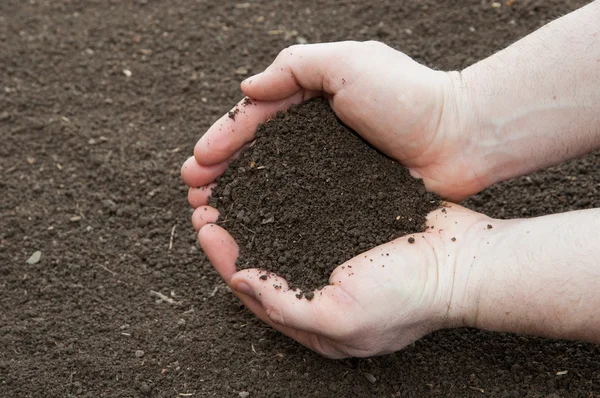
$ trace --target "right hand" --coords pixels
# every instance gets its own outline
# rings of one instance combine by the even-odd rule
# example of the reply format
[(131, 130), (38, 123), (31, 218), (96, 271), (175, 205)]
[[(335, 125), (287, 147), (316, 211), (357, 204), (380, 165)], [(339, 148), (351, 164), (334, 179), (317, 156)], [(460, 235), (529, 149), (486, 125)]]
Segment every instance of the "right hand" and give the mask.
[(245, 80), (240, 87), (256, 106), (237, 105), (240, 111), (234, 120), (226, 114), (214, 124), (196, 145), (193, 158), (188, 159), (182, 171), (183, 180), (192, 187), (204, 186), (214, 181), (226, 168), (228, 163), (243, 146), (253, 140), (257, 125), (293, 104), (317, 96), (325, 96), (339, 118), (381, 151), (406, 166), (414, 177), (422, 178), (427, 189), (447, 198), (458, 201), (481, 190), (491, 183), (477, 170), (484, 170), (478, 162), (476, 144), (478, 139), (465, 133), (465, 126), (472, 121), (460, 114), (464, 106), (459, 73), (436, 71), (417, 63), (406, 55), (378, 42), (341, 42), (333, 43), (292, 46), (282, 51), (273, 63), (263, 72)]

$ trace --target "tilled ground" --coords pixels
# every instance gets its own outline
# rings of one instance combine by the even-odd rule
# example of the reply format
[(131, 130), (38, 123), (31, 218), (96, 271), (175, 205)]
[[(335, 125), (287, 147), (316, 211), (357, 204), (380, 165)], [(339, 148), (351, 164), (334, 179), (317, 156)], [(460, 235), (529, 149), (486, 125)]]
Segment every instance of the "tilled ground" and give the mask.
[[(372, 5), (362, 1), (288, 1), (233, 3), (207, 1), (101, 0), (4, 0), (0, 2), (0, 344), (0, 397), (237, 397), (248, 391), (250, 397), (442, 396), (463, 397), (600, 397), (600, 348), (593, 345), (471, 330), (440, 331), (396, 354), (372, 359), (333, 361), (319, 357), (260, 323), (236, 302), (198, 249), (179, 169), (200, 135), (241, 96), (238, 81), (264, 68), (283, 47), (300, 42), (380, 39), (424, 63), (442, 69), (462, 68), (490, 54), (554, 18), (584, 4), (580, 1), (518, 0), (511, 6), (491, 7), (491, 1), (381, 1)], [(600, 154), (498, 185), (465, 202), (467, 206), (497, 217), (524, 217), (600, 206)], [(42, 251), (41, 261), (31, 265), (25, 262), (34, 251)]]

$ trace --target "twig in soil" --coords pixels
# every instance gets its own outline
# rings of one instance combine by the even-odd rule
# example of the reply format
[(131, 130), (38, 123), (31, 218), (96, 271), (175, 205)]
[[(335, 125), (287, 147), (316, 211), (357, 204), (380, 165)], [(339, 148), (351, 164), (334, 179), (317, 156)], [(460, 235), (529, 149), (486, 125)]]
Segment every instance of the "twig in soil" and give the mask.
[(256, 232), (247, 227), (242, 223), (240, 223), (241, 226), (253, 234), (256, 234)]
[(112, 274), (114, 276), (118, 275), (117, 274), (117, 272), (111, 270), (104, 265), (101, 264), (100, 267)]
[(172, 305), (176, 305), (179, 304), (178, 302), (167, 296), (161, 293), (156, 291), (150, 290), (150, 295), (157, 298), (158, 299)]
[(80, 206), (79, 207), (79, 203), (76, 203), (76, 209), (81, 218), (85, 220), (85, 217)]
[(468, 386), (469, 389), (481, 392), (481, 393), (485, 393), (484, 389), (478, 387)]
[(210, 295), (210, 297), (214, 297), (217, 292), (219, 288), (219, 284), (218, 286), (217, 284)]
[(176, 223), (172, 228), (170, 237), (170, 241), (168, 251), (171, 251), (173, 246), (174, 234), (176, 227)]
[(251, 343), (251, 347), (253, 352), (258, 355), (258, 353), (255, 348), (253, 343)]

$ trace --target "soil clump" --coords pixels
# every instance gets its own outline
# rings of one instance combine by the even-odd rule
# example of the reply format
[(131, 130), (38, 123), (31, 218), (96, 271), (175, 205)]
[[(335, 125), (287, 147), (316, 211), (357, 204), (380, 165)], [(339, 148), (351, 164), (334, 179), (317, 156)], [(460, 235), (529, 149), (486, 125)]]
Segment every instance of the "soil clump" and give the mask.
[(255, 140), (219, 179), (210, 202), (221, 211), (219, 223), (229, 231), (240, 246), (239, 268), (261, 268), (284, 277), (292, 287), (305, 292), (326, 286), (330, 273), (340, 264), (365, 251), (404, 235), (424, 231), (426, 214), (441, 205), (438, 195), (427, 192), (422, 181), (411, 177), (407, 169), (375, 149), (339, 120), (325, 99), (317, 98), (291, 108), (288, 112), (280, 114), (258, 127)]

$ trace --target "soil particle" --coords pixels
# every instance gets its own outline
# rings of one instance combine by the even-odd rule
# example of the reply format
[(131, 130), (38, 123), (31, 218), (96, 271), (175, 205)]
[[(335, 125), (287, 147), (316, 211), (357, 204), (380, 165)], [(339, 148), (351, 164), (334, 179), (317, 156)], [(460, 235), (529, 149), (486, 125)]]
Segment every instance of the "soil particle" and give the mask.
[(415, 240), (414, 237), (409, 237), (408, 240), (409, 243), (412, 244), (416, 241)]
[(440, 205), (440, 200), (436, 195), (426, 192), (422, 181), (412, 178), (406, 169), (370, 146), (355, 133), (339, 121), (325, 99), (317, 98), (293, 107), (286, 113), (281, 113), (257, 129), (255, 144), (244, 151), (219, 180), (210, 203), (221, 211), (220, 223), (233, 235), (240, 247), (239, 268), (259, 267), (276, 273), (287, 279), (291, 287), (297, 287), (304, 291), (317, 289), (327, 284), (329, 276), (334, 268), (362, 252), (401, 236), (424, 230), (426, 214)]
[(141, 393), (142, 392), (144, 394), (148, 394), (152, 391), (152, 387), (147, 383), (146, 382), (142, 382), (139, 387)]
[(240, 112), (239, 108), (236, 107), (236, 108), (228, 112), (228, 117), (233, 120), (235, 120), (236, 115)]

